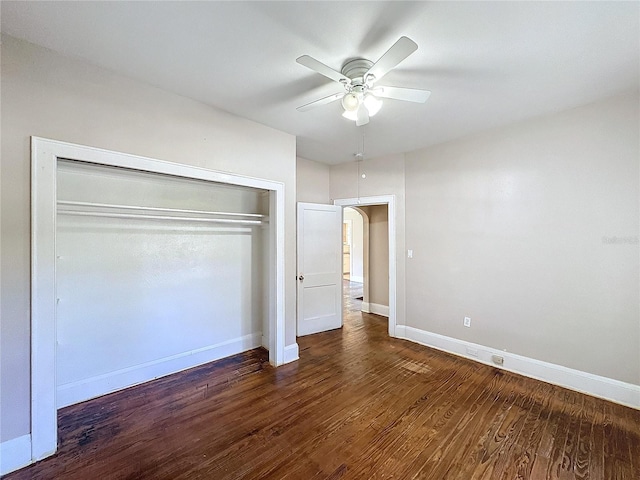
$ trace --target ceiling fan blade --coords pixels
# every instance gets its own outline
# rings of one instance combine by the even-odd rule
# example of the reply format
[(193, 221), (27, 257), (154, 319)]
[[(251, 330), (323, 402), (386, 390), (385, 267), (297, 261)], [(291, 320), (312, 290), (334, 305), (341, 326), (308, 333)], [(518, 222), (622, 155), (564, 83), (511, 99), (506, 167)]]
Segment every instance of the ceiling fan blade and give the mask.
[(296, 108), (296, 110), (302, 112), (307, 111), (318, 106), (324, 105), (330, 103), (343, 97), (345, 93), (338, 93), (331, 95), (317, 100)]
[(418, 49), (417, 44), (407, 37), (403, 36), (371, 67), (365, 75), (365, 78), (373, 74), (374, 80), (378, 80), (381, 78), (411, 54)]
[(296, 62), (310, 69), (327, 77), (328, 78), (344, 85), (349, 85), (351, 82), (351, 80), (339, 72), (334, 70), (317, 60), (307, 55), (304, 55), (296, 59)]
[(363, 102), (359, 107), (357, 111), (356, 127), (357, 126), (361, 126), (366, 124), (369, 123), (369, 112)]
[(396, 87), (380, 86), (371, 90), (372, 94), (378, 97), (400, 100), (418, 103), (425, 103), (431, 93), (430, 91), (417, 89)]

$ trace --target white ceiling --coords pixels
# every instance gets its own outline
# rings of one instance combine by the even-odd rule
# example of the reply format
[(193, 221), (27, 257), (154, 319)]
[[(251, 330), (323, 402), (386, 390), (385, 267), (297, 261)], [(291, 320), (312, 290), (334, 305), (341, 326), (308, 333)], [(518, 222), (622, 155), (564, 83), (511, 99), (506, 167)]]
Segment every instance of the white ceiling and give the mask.
[[(638, 88), (640, 56), (640, 2), (154, 2), (15, 2), (1, 1), (2, 32), (90, 62), (297, 136), (298, 156), (331, 164), (351, 161), (361, 145), (361, 129), (365, 128), (365, 158), (410, 151), (515, 121), (583, 104), (621, 92)], [(341, 117), (340, 101), (301, 114), (296, 107), (341, 90), (339, 85), (295, 63), (297, 56), (308, 54), (338, 71), (348, 58), (363, 57), (375, 61), (403, 34), (414, 40), (420, 48), (378, 84), (429, 89), (433, 93), (425, 105), (386, 100), (381, 112), (362, 128)]]

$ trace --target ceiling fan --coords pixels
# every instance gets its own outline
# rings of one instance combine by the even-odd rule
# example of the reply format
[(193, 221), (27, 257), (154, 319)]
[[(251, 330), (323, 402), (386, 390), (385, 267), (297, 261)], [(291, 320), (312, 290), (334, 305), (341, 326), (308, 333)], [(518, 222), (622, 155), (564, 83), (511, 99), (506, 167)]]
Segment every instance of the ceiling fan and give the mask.
[(304, 111), (342, 99), (343, 117), (355, 120), (357, 127), (369, 123), (369, 118), (377, 113), (383, 104), (381, 98), (385, 98), (420, 103), (424, 103), (432, 92), (425, 90), (387, 86), (377, 86), (376, 82), (410, 55), (418, 48), (417, 44), (407, 37), (403, 36), (376, 62), (361, 58), (356, 58), (345, 63), (340, 72), (336, 71), (306, 54), (296, 59), (298, 63), (341, 84), (345, 91), (333, 94), (296, 108), (300, 111)]

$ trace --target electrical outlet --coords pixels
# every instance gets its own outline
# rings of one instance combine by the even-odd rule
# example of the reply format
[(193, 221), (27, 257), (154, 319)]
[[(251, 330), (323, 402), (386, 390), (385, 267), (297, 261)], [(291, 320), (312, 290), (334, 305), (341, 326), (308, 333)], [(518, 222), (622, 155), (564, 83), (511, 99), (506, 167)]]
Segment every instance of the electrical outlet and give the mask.
[(471, 325), (471, 318), (469, 317), (464, 317), (463, 325), (466, 327), (470, 327)]

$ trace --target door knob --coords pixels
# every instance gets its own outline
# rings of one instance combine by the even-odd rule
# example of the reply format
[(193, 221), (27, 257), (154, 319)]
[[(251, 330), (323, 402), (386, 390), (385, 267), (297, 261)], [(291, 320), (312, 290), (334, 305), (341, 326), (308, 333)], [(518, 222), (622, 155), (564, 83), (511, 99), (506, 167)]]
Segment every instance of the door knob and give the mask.
[(304, 280), (304, 276), (302, 275), (303, 274), (299, 275), (298, 279), (300, 280), (298, 281), (302, 281)]

